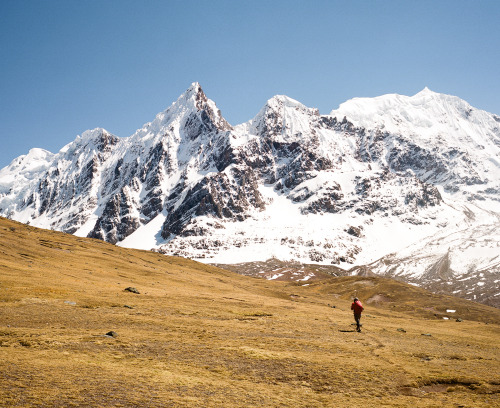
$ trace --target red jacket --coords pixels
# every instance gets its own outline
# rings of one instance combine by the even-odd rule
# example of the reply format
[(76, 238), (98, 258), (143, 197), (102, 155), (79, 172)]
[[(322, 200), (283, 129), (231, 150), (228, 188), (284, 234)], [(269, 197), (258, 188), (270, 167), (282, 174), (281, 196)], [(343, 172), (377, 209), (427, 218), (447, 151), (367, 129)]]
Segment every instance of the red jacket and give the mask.
[(356, 301), (352, 303), (351, 308), (354, 312), (354, 314), (360, 315), (361, 313), (364, 309), (360, 301), (358, 300), (356, 300)]

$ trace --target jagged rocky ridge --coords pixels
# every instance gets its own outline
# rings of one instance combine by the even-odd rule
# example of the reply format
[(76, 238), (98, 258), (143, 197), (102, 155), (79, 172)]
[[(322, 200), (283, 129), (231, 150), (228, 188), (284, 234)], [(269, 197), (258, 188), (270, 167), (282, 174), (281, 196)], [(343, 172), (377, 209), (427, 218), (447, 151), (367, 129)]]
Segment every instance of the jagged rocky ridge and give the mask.
[[(35, 148), (0, 171), (0, 214), (38, 226), (101, 239), (121, 245), (151, 249), (187, 256), (207, 262), (230, 263), (276, 258), (336, 265), (346, 269), (369, 263), (374, 271), (408, 279), (450, 279), (430, 276), (437, 260), (449, 253), (448, 272), (456, 279), (486, 265), (496, 280), (500, 261), (497, 230), (500, 205), (500, 117), (473, 108), (461, 99), (425, 89), (412, 97), (397, 95), (352, 99), (326, 116), (285, 96), (274, 96), (251, 121), (232, 127), (213, 103), (196, 82), (167, 109), (128, 138), (119, 138), (102, 129), (88, 130), (55, 154)], [(477, 231), (492, 230), (489, 240), (476, 241), (468, 235), (451, 242), (450, 248), (424, 244), (452, 235), (461, 237), (472, 228)], [(431, 251), (416, 264), (399, 262), (398, 253), (419, 243), (418, 253)], [(478, 261), (465, 267), (452, 259), (466, 241)], [(417, 259), (410, 254), (405, 253), (404, 259)], [(391, 269), (386, 266), (392, 263), (400, 266)]]

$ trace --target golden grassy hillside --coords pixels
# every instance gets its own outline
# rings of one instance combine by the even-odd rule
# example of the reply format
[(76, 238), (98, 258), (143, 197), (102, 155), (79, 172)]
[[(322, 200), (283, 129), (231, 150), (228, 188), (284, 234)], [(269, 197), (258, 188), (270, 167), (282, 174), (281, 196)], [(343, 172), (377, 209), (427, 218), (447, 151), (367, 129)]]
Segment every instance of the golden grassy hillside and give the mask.
[[(123, 249), (106, 243), (38, 229), (0, 218), (0, 407), (359, 407), (499, 407), (500, 311), (480, 304), (434, 295), (420, 289), (389, 280), (373, 278), (334, 278), (302, 286), (247, 277), (180, 258), (168, 257), (151, 252)], [(365, 304), (362, 334), (353, 331), (350, 303), (352, 294), (357, 294)], [(448, 321), (443, 319), (448, 308), (457, 310)], [(140, 294), (124, 291), (128, 287), (135, 287)]]

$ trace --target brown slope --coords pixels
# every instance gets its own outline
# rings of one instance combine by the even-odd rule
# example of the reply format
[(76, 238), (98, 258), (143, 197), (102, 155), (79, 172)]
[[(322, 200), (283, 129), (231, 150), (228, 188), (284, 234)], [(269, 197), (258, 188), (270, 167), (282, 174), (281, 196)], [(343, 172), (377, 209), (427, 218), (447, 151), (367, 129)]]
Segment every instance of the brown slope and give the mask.
[[(323, 295), (331, 296), (332, 300), (338, 298), (345, 300), (351, 299), (355, 296), (363, 300), (367, 307), (376, 307), (376, 309), (403, 312), (408, 315), (429, 319), (440, 319), (447, 318), (452, 319), (473, 320), (488, 323), (500, 324), (500, 309), (452, 296), (436, 294), (422, 288), (391, 279), (378, 277), (341, 277), (315, 282), (309, 287), (312, 292)], [(452, 309), (456, 312), (446, 312)]]
[[(390, 406), (496, 406), (500, 389), (498, 337), (500, 333), (499, 324), (467, 320), (461, 322), (427, 319), (391, 308), (366, 302), (363, 333), (352, 333), (349, 306), (353, 288), (358, 287), (358, 295), (363, 298), (389, 288), (389, 282), (366, 284), (366, 280), (326, 281), (307, 286), (249, 278), (184, 259), (162, 256), (153, 252), (122, 249), (102, 242), (34, 228), (0, 218), (0, 402), (5, 407), (95, 407), (99, 406), (190, 407), (307, 406), (311, 407)], [(128, 286), (138, 288), (139, 294), (123, 291)], [(113, 330), (117, 337), (105, 336)]]

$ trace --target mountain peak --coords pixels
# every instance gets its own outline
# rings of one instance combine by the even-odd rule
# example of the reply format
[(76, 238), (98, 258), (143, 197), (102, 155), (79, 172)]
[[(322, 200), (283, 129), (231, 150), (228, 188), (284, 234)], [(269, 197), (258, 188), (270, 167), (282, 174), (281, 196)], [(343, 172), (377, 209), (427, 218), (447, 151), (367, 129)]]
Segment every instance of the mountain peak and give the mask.
[(199, 109), (203, 109), (202, 104), (207, 102), (208, 100), (201, 86), (198, 82), (193, 82), (189, 88), (188, 88), (184, 94), (185, 95), (187, 99), (194, 99), (195, 102), (196, 100), (196, 104)]
[(278, 104), (280, 104), (289, 107), (303, 107), (305, 106), (296, 100), (285, 95), (275, 95), (267, 101), (266, 105), (271, 106)]
[(185, 118), (194, 113), (198, 113), (205, 112), (209, 117), (213, 119), (214, 124), (221, 130), (227, 130), (232, 128), (222, 116), (214, 101), (210, 100), (206, 95), (198, 82), (193, 82), (187, 90), (179, 96), (177, 100), (173, 103), (164, 111), (158, 114), (153, 122), (144, 125), (143, 130), (148, 130), (157, 129), (165, 124), (172, 121), (183, 122)]
[(308, 107), (304, 105), (298, 101), (285, 95), (276, 95), (269, 99), (256, 117), (265, 116), (267, 112), (271, 111), (278, 112), (281, 114), (286, 110), (291, 109), (295, 111), (306, 112), (316, 114), (318, 109)]
[(253, 119), (249, 123), (249, 131), (253, 134), (264, 132), (277, 136), (279, 134), (279, 140), (284, 141), (285, 139), (289, 141), (301, 134), (307, 134), (309, 127), (310, 118), (319, 116), (319, 111), (315, 108), (310, 108), (295, 100), (285, 95), (276, 95), (270, 98)]
[(13, 160), (8, 166), (0, 170), (0, 176), (9, 173), (15, 173), (27, 168), (36, 169), (40, 168), (41, 164), (48, 165), (55, 155), (51, 152), (47, 150), (40, 148), (32, 148), (26, 155), (22, 155)]
[(194, 90), (199, 91), (197, 90), (201, 89), (201, 86), (199, 82), (192, 82), (190, 86), (187, 91)]
[(417, 95), (420, 94), (434, 94), (435, 92), (431, 90), (426, 86), (421, 90), (421, 91), (417, 93)]
[(190, 86), (185, 92), (180, 95), (176, 102), (173, 103), (169, 109), (173, 106), (181, 106), (188, 107), (186, 106), (196, 107), (197, 110), (201, 110), (205, 107), (202, 105), (208, 101), (208, 100), (201, 86), (198, 82), (193, 82)]

